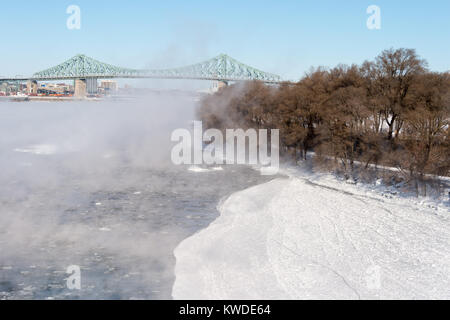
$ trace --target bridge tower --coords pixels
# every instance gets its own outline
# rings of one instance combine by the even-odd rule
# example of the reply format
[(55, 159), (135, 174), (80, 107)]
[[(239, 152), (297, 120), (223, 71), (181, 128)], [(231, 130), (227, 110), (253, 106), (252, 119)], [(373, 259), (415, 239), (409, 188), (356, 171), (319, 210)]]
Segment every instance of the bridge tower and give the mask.
[(74, 85), (74, 96), (77, 98), (84, 99), (86, 96), (86, 80), (84, 79), (76, 79)]
[(87, 93), (90, 95), (94, 95), (98, 94), (98, 79), (96, 78), (87, 78), (86, 81), (87, 89)]
[(83, 79), (77, 79), (76, 78), (74, 88), (75, 86), (74, 92), (75, 90), (75, 97), (80, 98), (85, 98), (87, 94), (88, 95), (96, 95), (98, 92), (98, 79), (96, 78), (87, 78)]
[(30, 94), (37, 94), (38, 92), (38, 84), (36, 80), (28, 80), (27, 83), (27, 93)]

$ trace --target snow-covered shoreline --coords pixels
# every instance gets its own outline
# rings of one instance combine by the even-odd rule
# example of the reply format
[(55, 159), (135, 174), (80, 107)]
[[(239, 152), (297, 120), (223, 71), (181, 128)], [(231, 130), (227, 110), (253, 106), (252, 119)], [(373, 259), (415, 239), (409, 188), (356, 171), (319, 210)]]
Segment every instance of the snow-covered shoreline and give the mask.
[(329, 175), (317, 175), (292, 169), (284, 171), (290, 178), (279, 178), (267, 183), (233, 194), (219, 206), (221, 216), (206, 229), (183, 241), (175, 250), (176, 262), (176, 279), (172, 294), (175, 299), (414, 299), (450, 299), (450, 221), (448, 215), (448, 205), (431, 201), (415, 200), (380, 192), (379, 188), (348, 184)]

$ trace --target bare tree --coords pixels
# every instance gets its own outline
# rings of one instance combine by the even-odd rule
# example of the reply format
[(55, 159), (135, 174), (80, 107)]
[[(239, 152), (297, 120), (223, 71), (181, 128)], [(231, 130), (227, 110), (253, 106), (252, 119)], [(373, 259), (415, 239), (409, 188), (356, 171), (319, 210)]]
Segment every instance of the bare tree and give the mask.
[(403, 121), (403, 116), (406, 108), (405, 103), (411, 87), (417, 79), (417, 76), (425, 72), (427, 65), (426, 61), (419, 58), (414, 49), (391, 49), (383, 51), (375, 60), (376, 75), (375, 88), (377, 89), (380, 103), (381, 103), (385, 122), (388, 126), (388, 139), (390, 140), (398, 134), (401, 129)]

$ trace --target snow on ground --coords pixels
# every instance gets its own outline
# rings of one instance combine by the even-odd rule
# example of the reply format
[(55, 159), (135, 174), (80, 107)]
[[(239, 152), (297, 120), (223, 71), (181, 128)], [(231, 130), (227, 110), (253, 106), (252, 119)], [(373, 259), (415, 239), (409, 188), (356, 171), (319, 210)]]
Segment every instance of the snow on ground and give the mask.
[(450, 299), (450, 226), (448, 202), (438, 203), (398, 197), (388, 192), (382, 193), (379, 186), (365, 186), (349, 184), (336, 180), (332, 175), (317, 175), (291, 170), (288, 178), (282, 178), (233, 194), (219, 206), (221, 216), (206, 229), (182, 242), (176, 249), (176, 279), (172, 294), (175, 299), (435, 299), (439, 298)]

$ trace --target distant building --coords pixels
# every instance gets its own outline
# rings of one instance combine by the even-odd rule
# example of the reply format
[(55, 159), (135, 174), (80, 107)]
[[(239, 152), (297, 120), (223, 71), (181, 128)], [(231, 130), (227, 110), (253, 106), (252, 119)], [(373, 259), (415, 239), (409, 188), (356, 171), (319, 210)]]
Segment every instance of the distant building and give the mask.
[(118, 91), (118, 86), (117, 81), (109, 80), (102, 80), (100, 84), (99, 91), (101, 93), (105, 94), (109, 94), (114, 93)]
[(63, 83), (39, 83), (38, 92), (44, 94), (58, 94), (63, 95), (72, 94), (74, 91), (74, 86), (69, 84)]
[(22, 91), (22, 84), (15, 82), (2, 82), (0, 85), (0, 92), (2, 92), (2, 96), (4, 95), (8, 95), (12, 94), (14, 95)]
[(217, 92), (223, 88), (227, 86), (227, 83), (223, 81), (213, 81), (213, 82), (211, 90), (213, 92)]

